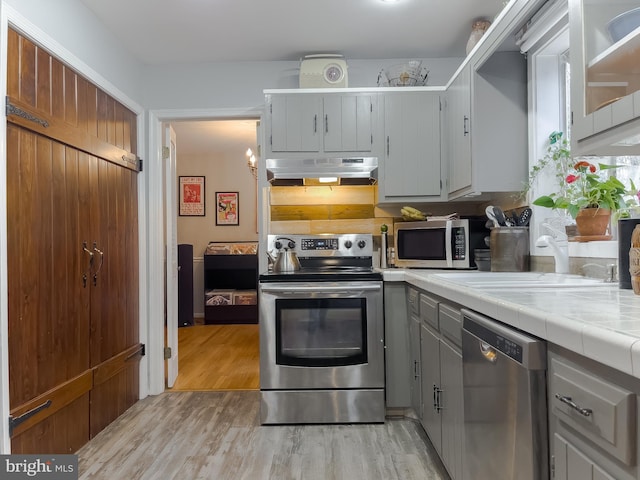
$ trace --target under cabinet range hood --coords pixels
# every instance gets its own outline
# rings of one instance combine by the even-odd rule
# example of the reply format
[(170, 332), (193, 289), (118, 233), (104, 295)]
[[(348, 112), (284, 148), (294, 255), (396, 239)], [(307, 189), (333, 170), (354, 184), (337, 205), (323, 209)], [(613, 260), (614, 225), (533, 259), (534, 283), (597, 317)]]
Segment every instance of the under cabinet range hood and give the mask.
[(362, 184), (368, 185), (376, 183), (377, 179), (378, 157), (350, 157), (348, 158), (294, 158), (266, 159), (267, 180), (274, 185), (305, 185), (305, 179), (311, 179), (313, 184), (331, 183), (347, 184), (351, 185)]

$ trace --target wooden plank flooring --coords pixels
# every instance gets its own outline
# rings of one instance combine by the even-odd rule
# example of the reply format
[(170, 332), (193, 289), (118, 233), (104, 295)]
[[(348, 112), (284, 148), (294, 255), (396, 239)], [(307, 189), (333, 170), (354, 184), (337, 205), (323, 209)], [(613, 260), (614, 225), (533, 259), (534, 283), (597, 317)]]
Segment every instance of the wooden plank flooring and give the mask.
[(80, 479), (174, 480), (350, 480), (354, 479), (381, 480), (445, 480), (449, 479), (419, 424), (413, 419), (389, 419), (384, 424), (356, 425), (259, 426), (259, 392), (252, 391), (222, 392), (168, 392), (141, 400), (78, 451)]
[(178, 354), (179, 374), (171, 391), (209, 391), (232, 390), (259, 390), (259, 324), (247, 325), (198, 325), (178, 328)]

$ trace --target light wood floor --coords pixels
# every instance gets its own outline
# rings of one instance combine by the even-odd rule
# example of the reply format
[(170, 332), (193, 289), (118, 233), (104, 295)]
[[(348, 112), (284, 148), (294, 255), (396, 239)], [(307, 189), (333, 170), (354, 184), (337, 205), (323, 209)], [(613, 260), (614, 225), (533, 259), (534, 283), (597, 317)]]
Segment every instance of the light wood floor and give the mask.
[(80, 480), (111, 480), (115, 479), (138, 480), (357, 480), (449, 480), (419, 424), (412, 419), (389, 419), (384, 424), (359, 425), (259, 426), (259, 391), (231, 392), (168, 392), (141, 400), (78, 451)]
[(171, 391), (254, 390), (259, 389), (259, 327), (256, 323), (248, 325), (198, 325), (178, 328), (178, 377)]

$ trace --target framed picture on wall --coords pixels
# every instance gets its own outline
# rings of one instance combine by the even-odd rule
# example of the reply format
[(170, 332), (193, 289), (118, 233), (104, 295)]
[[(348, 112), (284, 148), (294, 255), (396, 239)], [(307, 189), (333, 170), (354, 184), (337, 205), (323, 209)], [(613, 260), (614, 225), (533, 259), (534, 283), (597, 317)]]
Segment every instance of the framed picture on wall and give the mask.
[(205, 176), (179, 176), (179, 216), (205, 216)]
[(216, 192), (216, 225), (239, 225), (239, 192)]

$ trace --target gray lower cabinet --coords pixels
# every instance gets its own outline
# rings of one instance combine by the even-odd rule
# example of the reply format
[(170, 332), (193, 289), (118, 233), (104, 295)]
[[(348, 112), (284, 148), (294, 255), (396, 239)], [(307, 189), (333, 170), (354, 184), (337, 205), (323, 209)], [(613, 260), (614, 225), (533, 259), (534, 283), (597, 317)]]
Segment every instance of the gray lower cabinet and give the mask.
[(550, 453), (552, 478), (560, 480), (602, 480), (606, 479), (625, 480), (640, 479), (638, 439), (638, 394), (640, 387), (639, 380), (549, 344), (548, 373), (548, 390)]
[(438, 298), (421, 291), (419, 295), (420, 328), (418, 337), (420, 342), (420, 366), (418, 370), (421, 382), (421, 398), (422, 402), (419, 416), (425, 430), (452, 479), (461, 479), (463, 474), (463, 457), (464, 449), (463, 426), (463, 401), (461, 339), (462, 317), (458, 308), (443, 302)]
[(422, 419), (422, 393), (421, 370), (420, 331), (421, 320), (420, 317), (420, 301), (421, 295), (418, 290), (408, 287), (407, 292), (407, 310), (410, 318), (409, 325), (409, 343), (410, 365), (410, 406), (418, 417)]
[(407, 292), (404, 282), (384, 282), (385, 344), (385, 397), (386, 407), (390, 409), (396, 408), (401, 409), (408, 408), (411, 402), (410, 391), (410, 375), (409, 322), (407, 311)]

